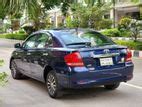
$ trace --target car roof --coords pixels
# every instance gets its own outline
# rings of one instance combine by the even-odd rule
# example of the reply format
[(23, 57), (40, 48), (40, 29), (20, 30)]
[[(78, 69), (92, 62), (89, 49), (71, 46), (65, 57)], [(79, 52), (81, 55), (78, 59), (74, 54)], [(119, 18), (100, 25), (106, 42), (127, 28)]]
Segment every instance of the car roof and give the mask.
[(56, 37), (60, 35), (55, 35), (58, 33), (67, 32), (75, 34), (79, 34), (82, 33), (80, 34), (87, 32), (94, 32), (98, 33), (100, 32), (93, 30), (95, 29), (86, 29), (82, 28), (74, 29), (76, 28), (72, 29), (64, 28), (63, 29), (57, 28), (56, 29), (48, 30), (40, 30), (33, 33), (32, 34), (32, 35), (40, 33), (49, 33), (53, 36)]

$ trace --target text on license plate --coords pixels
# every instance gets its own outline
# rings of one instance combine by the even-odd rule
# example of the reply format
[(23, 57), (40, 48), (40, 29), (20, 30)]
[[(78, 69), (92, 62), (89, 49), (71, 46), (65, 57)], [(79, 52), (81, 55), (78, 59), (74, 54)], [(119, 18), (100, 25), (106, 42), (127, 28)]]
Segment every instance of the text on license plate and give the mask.
[(100, 58), (100, 65), (103, 66), (113, 65), (113, 61), (112, 58)]

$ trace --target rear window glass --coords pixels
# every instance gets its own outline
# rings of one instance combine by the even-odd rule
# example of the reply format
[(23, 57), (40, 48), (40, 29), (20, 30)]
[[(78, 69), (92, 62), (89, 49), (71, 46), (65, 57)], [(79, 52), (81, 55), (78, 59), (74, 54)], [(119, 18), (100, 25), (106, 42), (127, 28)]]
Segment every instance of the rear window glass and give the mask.
[(106, 37), (100, 33), (90, 31), (90, 32), (83, 33), (76, 35), (78, 34), (67, 32), (58, 32), (57, 34), (67, 46), (72, 45), (76, 45), (74, 46), (79, 45), (87, 45), (87, 46), (89, 45), (93, 47), (93, 46), (97, 46), (110, 45), (114, 44), (114, 42), (110, 39)]
[(105, 36), (100, 33), (94, 32), (88, 32), (81, 35), (81, 37), (85, 39), (86, 39), (91, 42), (91, 46), (98, 46), (111, 45), (115, 44), (111, 39)]

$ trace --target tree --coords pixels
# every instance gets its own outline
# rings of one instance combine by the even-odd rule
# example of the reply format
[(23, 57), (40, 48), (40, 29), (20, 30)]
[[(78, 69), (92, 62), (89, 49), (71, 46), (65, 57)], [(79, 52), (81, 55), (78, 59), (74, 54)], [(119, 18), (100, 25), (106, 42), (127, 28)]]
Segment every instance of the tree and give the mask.
[(125, 17), (121, 19), (119, 23), (119, 30), (123, 32), (126, 31), (126, 32), (130, 32), (130, 36), (135, 40), (133, 41), (137, 41), (138, 36), (140, 32), (142, 29), (142, 21), (133, 19), (126, 17)]
[(95, 5), (95, 3), (98, 7), (103, 5), (104, 3), (104, 1), (102, 0), (84, 0), (87, 5), (87, 6), (91, 7)]
[(92, 7), (81, 5), (83, 4), (73, 4), (71, 7), (72, 12), (73, 20), (78, 20), (79, 24), (77, 25), (80, 27), (86, 28), (88, 27), (97, 29), (95, 30), (100, 30), (101, 28), (100, 23), (101, 25), (102, 21), (106, 21), (107, 20), (103, 20), (103, 17), (106, 13), (107, 12), (110, 10), (110, 6), (109, 4), (105, 4), (101, 6), (98, 7), (98, 5), (90, 6)]
[(6, 17), (8, 10), (8, 8), (6, 6), (6, 2), (3, 1), (5, 0), (0, 0), (0, 4), (2, 4), (0, 7), (0, 19), (4, 20), (5, 16)]
[(77, 0), (42, 0), (42, 2), (44, 6), (45, 9), (48, 10), (49, 10), (55, 7), (55, 6), (58, 7), (59, 6), (60, 7), (62, 12), (64, 16), (67, 16), (68, 15), (68, 11), (70, 7), (70, 6), (72, 3), (76, 3), (79, 1)]
[(94, 5), (97, 0), (84, 0), (87, 5), (90, 6), (94, 6)]
[(129, 30), (129, 26), (131, 23), (132, 19), (128, 17), (123, 17), (125, 18), (122, 18), (119, 22), (118, 28), (121, 30), (125, 29), (123, 30)]
[(0, 32), (3, 32), (4, 30), (3, 21), (5, 18), (7, 14), (8, 10), (8, 8), (6, 6), (6, 2), (4, 0), (0, 0), (0, 4), (4, 4), (2, 5), (0, 5), (0, 29), (1, 31)]
[(131, 36), (134, 38), (134, 41), (137, 41), (138, 36), (140, 32), (142, 29), (142, 21), (137, 20), (133, 19), (130, 24), (129, 27), (130, 30), (132, 34)]

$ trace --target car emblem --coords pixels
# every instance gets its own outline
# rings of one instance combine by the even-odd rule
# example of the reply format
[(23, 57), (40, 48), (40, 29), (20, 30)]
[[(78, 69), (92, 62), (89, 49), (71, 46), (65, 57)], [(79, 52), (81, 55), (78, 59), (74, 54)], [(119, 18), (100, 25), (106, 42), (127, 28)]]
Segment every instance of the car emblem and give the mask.
[(103, 53), (104, 52), (106, 54), (110, 53), (110, 50), (108, 49), (104, 49)]

